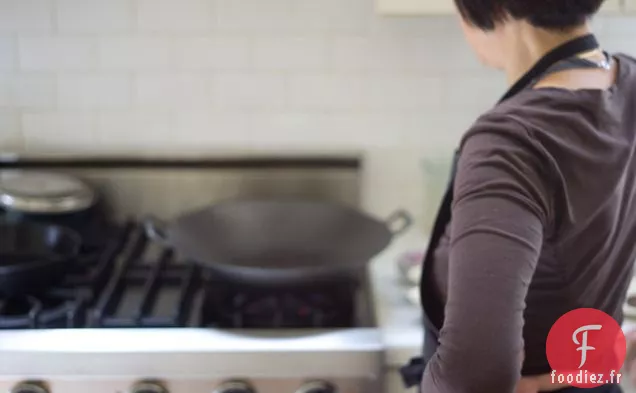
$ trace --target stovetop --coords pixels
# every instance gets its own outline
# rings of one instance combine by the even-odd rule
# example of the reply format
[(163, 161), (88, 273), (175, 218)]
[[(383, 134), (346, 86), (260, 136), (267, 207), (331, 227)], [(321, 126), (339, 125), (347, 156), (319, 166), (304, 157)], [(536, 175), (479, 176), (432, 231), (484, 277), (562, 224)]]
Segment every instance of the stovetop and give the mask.
[(256, 289), (217, 280), (210, 272), (193, 263), (185, 261), (172, 251), (154, 243), (147, 238), (141, 224), (131, 220), (123, 224), (104, 224), (84, 234), (84, 245), (72, 271), (61, 285), (39, 294), (13, 299), (0, 299), (0, 329), (121, 328), (160, 328), (205, 327), (228, 329), (331, 329), (373, 326), (364, 278), (347, 283), (332, 283), (313, 288), (291, 289)]
[(45, 293), (12, 300), (0, 299), (0, 391), (18, 391), (23, 382), (36, 382), (52, 393), (107, 393), (140, 391), (134, 387), (148, 380), (160, 380), (168, 392), (221, 391), (226, 382), (247, 381), (257, 393), (308, 391), (304, 385), (324, 380), (344, 393), (375, 392), (382, 387), (384, 332), (375, 324), (370, 277), (365, 270), (355, 285), (332, 285), (300, 291), (289, 290), (276, 293), (219, 282), (206, 270), (185, 261), (181, 256), (148, 240), (138, 220), (148, 214), (167, 220), (228, 198), (245, 197), (282, 197), (326, 199), (355, 206), (360, 202), (360, 160), (306, 159), (281, 160), (245, 159), (194, 160), (92, 159), (55, 157), (47, 160), (0, 161), (0, 169), (23, 168), (61, 171), (79, 177), (95, 188), (108, 209), (107, 218), (118, 223), (96, 225), (96, 231), (81, 231), (86, 240), (81, 255), (65, 283)]

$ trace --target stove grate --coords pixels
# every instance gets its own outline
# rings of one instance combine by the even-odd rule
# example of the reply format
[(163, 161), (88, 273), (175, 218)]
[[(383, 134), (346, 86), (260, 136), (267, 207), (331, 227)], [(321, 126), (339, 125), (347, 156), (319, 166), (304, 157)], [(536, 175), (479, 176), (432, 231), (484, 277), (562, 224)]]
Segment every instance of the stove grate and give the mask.
[[(150, 245), (142, 228), (137, 226), (131, 235), (128, 246), (120, 255), (121, 260), (113, 277), (99, 299), (92, 313), (91, 327), (117, 327), (121, 328), (144, 327), (181, 327), (186, 325), (190, 315), (190, 308), (197, 291), (197, 269), (194, 264), (178, 263), (174, 262), (173, 250), (163, 249), (156, 260), (147, 260), (144, 255)], [(171, 295), (171, 301), (165, 301), (166, 294)]]
[(208, 269), (199, 268), (196, 264), (180, 261), (171, 250), (149, 240), (141, 224), (132, 220), (120, 226), (108, 226), (85, 236), (81, 256), (63, 284), (42, 294), (13, 299), (0, 299), (0, 329), (93, 328), (171, 328), (195, 326), (229, 329), (295, 329), (344, 328), (356, 325), (358, 281), (353, 279), (341, 282), (332, 282), (297, 288), (257, 288), (219, 279)]
[(43, 294), (35, 296), (24, 296), (13, 298), (0, 298), (0, 329), (76, 328), (85, 326), (87, 310), (96, 300), (99, 294), (106, 285), (114, 268), (116, 257), (124, 243), (126, 233), (125, 229), (118, 235), (108, 230), (104, 232), (101, 243), (93, 239), (85, 239), (79, 258), (75, 262), (72, 270), (61, 284)]

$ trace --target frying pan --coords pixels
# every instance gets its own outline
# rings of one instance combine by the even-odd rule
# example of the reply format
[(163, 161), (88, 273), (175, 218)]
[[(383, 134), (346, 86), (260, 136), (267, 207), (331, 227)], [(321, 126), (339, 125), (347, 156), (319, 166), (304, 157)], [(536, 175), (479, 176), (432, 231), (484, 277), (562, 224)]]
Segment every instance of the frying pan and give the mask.
[(0, 223), (0, 295), (8, 297), (31, 293), (36, 293), (47, 289), (61, 280), (71, 267), (78, 254), (81, 241), (80, 236), (74, 231), (61, 226), (30, 223), (20, 223), (16, 224)]
[(154, 218), (146, 218), (145, 227), (148, 237), (174, 249), (187, 258), (205, 266), (218, 275), (234, 282), (263, 286), (295, 286), (348, 277), (363, 268), (372, 257), (384, 249), (394, 237), (406, 231), (413, 224), (409, 214), (401, 210), (395, 212), (384, 222), (372, 218), (350, 207), (332, 203), (301, 200), (229, 200), (204, 209), (185, 214), (169, 224), (162, 223)]

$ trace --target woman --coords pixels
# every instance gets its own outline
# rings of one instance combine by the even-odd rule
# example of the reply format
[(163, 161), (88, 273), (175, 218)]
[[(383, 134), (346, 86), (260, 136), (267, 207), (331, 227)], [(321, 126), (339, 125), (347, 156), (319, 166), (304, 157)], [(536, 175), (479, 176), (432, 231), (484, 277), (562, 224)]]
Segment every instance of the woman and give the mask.
[[(419, 365), (422, 393), (496, 393), (553, 391), (576, 392), (581, 389), (551, 384), (545, 340), (554, 322), (568, 311), (583, 307), (600, 309), (621, 323), (621, 307), (636, 256), (636, 60), (625, 55), (607, 55), (593, 36), (587, 22), (600, 8), (604, 0), (456, 0), (465, 36), (484, 64), (504, 71), (511, 88), (495, 107), (480, 117), (462, 139), (452, 181), (439, 213), (424, 265), (421, 288), (427, 333), (423, 360), (404, 369), (406, 375)], [(608, 384), (588, 391), (599, 392), (620, 392), (619, 386)]]

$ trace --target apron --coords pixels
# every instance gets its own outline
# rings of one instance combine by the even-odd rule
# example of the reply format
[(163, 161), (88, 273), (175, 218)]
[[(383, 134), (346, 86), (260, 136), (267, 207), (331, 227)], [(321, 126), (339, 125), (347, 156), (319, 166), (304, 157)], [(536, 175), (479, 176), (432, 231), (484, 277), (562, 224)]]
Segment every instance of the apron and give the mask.
[[(435, 252), (442, 238), (451, 219), (451, 209), (453, 197), (453, 184), (460, 152), (459, 148), (455, 153), (449, 182), (435, 221), (429, 244), (423, 263), (420, 291), (423, 315), (423, 325), (425, 334), (423, 353), (421, 357), (414, 358), (400, 370), (404, 384), (408, 388), (420, 385), (427, 362), (431, 359), (437, 349), (440, 326), (444, 319), (444, 305), (438, 300), (431, 287), (431, 267)], [(551, 51), (542, 58), (508, 90), (498, 103), (499, 104), (518, 94), (522, 91), (533, 86), (543, 77), (549, 74), (572, 69), (611, 68), (610, 56), (606, 53), (606, 61), (600, 64), (575, 56), (590, 51), (599, 49), (599, 45), (595, 37), (590, 34), (567, 42)], [(563, 393), (584, 391), (584, 389), (568, 388)], [(587, 391), (598, 393), (615, 392), (614, 390), (594, 390)]]

